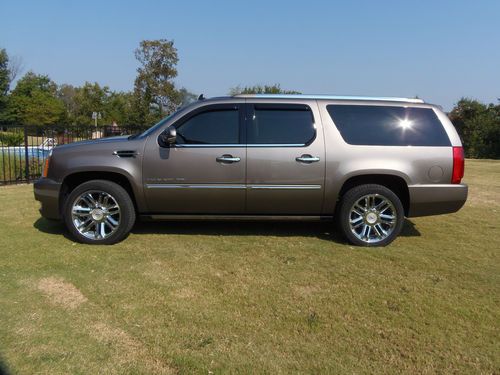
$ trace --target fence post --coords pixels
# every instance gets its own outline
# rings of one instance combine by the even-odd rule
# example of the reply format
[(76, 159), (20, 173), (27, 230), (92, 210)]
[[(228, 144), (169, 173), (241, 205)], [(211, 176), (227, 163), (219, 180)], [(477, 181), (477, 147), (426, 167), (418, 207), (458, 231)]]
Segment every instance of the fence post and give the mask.
[(25, 161), (25, 172), (26, 182), (29, 183), (30, 177), (28, 148), (28, 140), (27, 129), (27, 125), (24, 125), (24, 141)]

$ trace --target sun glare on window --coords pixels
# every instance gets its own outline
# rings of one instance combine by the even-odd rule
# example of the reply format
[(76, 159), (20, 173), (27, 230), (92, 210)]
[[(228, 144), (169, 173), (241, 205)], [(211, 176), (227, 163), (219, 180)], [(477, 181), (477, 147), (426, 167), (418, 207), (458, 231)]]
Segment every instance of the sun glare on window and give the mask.
[(411, 121), (407, 119), (401, 119), (403, 120), (399, 120), (399, 126), (403, 129), (408, 129), (412, 127), (412, 121)]

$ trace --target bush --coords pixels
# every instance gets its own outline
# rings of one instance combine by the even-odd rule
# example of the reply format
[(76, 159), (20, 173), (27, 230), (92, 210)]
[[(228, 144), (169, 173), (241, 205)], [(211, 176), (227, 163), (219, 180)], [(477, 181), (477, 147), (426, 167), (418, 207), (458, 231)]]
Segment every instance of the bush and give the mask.
[(4, 146), (10, 147), (11, 146), (19, 146), (23, 144), (24, 140), (24, 134), (22, 133), (1, 132), (0, 132), (0, 143)]
[(450, 119), (456, 128), (463, 142), (466, 157), (473, 158), (487, 158), (496, 159), (500, 158), (500, 105), (491, 104), (487, 105), (474, 100), (463, 98), (457, 104), (449, 114)]

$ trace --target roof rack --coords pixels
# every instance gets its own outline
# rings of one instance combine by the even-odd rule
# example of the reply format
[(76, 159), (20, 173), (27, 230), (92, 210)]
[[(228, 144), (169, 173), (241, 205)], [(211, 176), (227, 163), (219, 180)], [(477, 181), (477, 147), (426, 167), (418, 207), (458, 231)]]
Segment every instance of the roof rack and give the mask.
[(309, 99), (314, 100), (318, 99), (335, 100), (353, 100), (376, 101), (388, 101), (397, 102), (420, 103), (425, 103), (424, 100), (417, 98), (389, 97), (381, 97), (359, 96), (348, 96), (326, 95), (315, 95), (293, 94), (238, 94), (233, 97), (248, 98), (259, 98), (282, 99)]

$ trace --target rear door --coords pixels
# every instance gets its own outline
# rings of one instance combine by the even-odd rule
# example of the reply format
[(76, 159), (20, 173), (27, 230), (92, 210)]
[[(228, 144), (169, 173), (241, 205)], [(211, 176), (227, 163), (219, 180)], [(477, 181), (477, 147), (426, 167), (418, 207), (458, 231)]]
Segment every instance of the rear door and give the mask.
[(316, 101), (308, 101), (300, 103), (294, 101), (284, 104), (279, 104), (267, 102), (260, 102), (256, 99), (247, 99), (247, 180), (247, 213), (251, 214), (300, 215), (320, 215), (322, 209), (324, 189), (325, 159), (325, 151), (323, 135), (318, 109)]
[(182, 214), (242, 214), (245, 210), (245, 198), (246, 154), (244, 126), (244, 104), (240, 103), (232, 104), (212, 104), (201, 107), (191, 112), (173, 124), (177, 130), (177, 143), (167, 148), (159, 147), (157, 137), (150, 137), (145, 152), (143, 167), (144, 189), (149, 211), (153, 213)]

